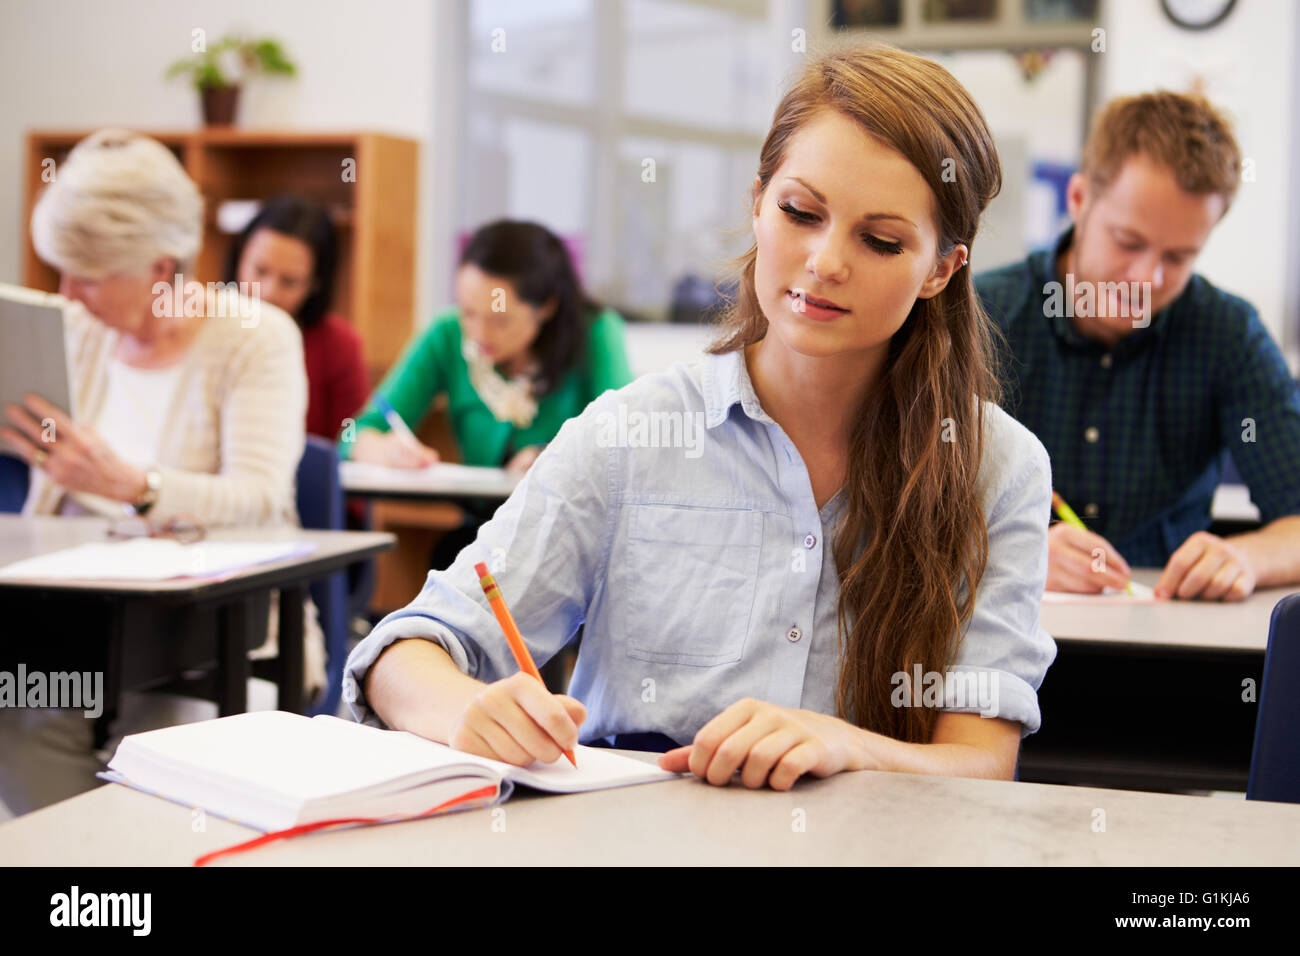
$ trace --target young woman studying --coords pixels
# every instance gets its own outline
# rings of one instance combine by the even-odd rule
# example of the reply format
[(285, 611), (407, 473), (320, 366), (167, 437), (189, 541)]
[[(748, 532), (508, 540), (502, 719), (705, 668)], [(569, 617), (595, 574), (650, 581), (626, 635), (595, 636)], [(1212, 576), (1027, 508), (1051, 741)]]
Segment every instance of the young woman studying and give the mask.
[[(780, 104), (761, 151), (752, 195), (753, 246), (741, 260), (739, 296), (710, 354), (601, 397), (562, 430), (507, 502), (446, 571), (432, 573), (415, 601), (384, 619), (348, 660), (344, 691), (358, 719), (409, 731), (516, 764), (558, 759), (563, 747), (653, 734), (667, 750), (660, 766), (726, 785), (738, 770), (744, 786), (788, 789), (802, 775), (869, 769), (1012, 778), (1021, 738), (1039, 726), (1037, 690), (1056, 649), (1037, 621), (1045, 572), (1051, 473), (1041, 444), (995, 405), (988, 318), (977, 305), (966, 263), (981, 213), (1001, 184), (992, 136), (969, 94), (941, 66), (884, 45), (848, 45), (811, 60)], [(474, 563), (487, 562), (538, 664), (585, 629), (569, 695), (553, 695), (517, 668), (479, 586)], [(983, 690), (976, 699), (949, 692), (965, 677)]]
[(501, 220), (482, 227), (472, 236), (462, 255), (455, 279), (457, 306), (440, 314), (410, 344), (357, 421), (355, 442), (345, 434), (339, 444), (341, 457), (396, 467), (421, 467), (438, 461), (437, 452), (390, 431), (378, 398), (385, 401), (413, 431), (440, 393), (448, 397), (450, 422), (465, 464), (525, 471), (566, 420), (580, 413), (590, 401), (608, 389), (621, 387), (632, 380), (625, 352), (621, 317), (611, 310), (601, 308), (586, 295), (561, 240), (539, 224)]

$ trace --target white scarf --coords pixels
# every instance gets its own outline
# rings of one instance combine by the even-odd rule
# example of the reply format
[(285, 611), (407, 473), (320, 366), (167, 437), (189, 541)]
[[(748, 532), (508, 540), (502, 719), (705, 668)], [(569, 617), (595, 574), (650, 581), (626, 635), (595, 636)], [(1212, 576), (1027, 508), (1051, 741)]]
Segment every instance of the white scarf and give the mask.
[(462, 339), (462, 355), (466, 361), (471, 384), (480, 398), (499, 421), (508, 421), (518, 428), (526, 428), (533, 422), (538, 410), (537, 402), (532, 393), (532, 380), (530, 375), (526, 372), (507, 380), (496, 369), (493, 363), (472, 340)]

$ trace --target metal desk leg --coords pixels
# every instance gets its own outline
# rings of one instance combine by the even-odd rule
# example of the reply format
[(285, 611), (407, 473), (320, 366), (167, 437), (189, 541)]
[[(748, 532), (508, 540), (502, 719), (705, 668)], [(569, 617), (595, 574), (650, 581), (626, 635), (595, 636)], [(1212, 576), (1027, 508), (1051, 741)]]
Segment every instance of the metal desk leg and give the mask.
[(218, 672), (217, 681), (218, 712), (221, 717), (247, 712), (247, 682), (249, 675), (249, 667), (247, 642), (248, 638), (249, 617), (252, 612), (252, 603), (248, 601), (238, 601), (220, 605), (217, 609)]
[(278, 670), (278, 709), (296, 713), (304, 713), (303, 691), (304, 669), (304, 586), (282, 587), (279, 593), (279, 617), (278, 640), (279, 665)]
[(120, 698), (122, 670), (122, 659), (125, 624), (127, 614), (126, 601), (110, 601), (108, 635), (99, 660), (104, 673), (102, 712), (95, 720), (93, 731), (93, 745), (96, 750), (103, 748), (109, 739), (112, 721), (117, 717)]

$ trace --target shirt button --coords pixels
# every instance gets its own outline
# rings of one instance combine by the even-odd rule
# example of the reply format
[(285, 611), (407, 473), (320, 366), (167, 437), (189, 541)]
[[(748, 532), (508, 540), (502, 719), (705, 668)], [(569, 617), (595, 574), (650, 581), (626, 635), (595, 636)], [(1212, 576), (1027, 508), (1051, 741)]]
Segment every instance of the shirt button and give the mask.
[(1097, 517), (1099, 513), (1099, 508), (1097, 504), (1093, 503), (1089, 503), (1085, 505), (1085, 515), (1091, 518)]
[(1103, 368), (1111, 368), (1113, 359), (1111, 353), (1106, 353), (1100, 358), (1100, 363)]
[(816, 536), (810, 533), (805, 536), (803, 543), (806, 549), (810, 549), (814, 548), (817, 542)]
[(796, 625), (789, 628), (786, 635), (788, 640), (793, 643), (797, 642), (801, 639), (802, 635), (800, 628)]
[(1095, 427), (1089, 426), (1084, 433), (1085, 440), (1089, 443), (1096, 443), (1099, 439), (1099, 430)]

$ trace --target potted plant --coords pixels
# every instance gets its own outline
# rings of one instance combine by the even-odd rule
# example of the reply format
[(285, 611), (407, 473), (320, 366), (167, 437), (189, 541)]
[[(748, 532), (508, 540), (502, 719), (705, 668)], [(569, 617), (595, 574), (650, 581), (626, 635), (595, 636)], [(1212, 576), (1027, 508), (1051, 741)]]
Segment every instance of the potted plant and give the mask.
[(269, 38), (257, 40), (227, 35), (200, 52), (173, 62), (166, 71), (167, 78), (189, 73), (195, 88), (200, 92), (205, 123), (209, 125), (230, 125), (234, 121), (241, 81), (259, 71), (268, 74), (295, 75), (296, 67), (286, 56), (278, 41)]

